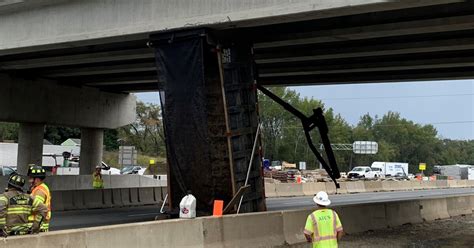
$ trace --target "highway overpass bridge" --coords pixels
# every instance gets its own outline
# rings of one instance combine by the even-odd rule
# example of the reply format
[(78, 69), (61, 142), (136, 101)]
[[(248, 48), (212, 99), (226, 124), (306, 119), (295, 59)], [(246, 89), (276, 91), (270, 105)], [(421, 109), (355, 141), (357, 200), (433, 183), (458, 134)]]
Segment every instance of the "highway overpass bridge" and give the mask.
[[(81, 173), (87, 175), (100, 160), (103, 128), (116, 128), (134, 121), (134, 98), (128, 93), (162, 90), (170, 175), (170, 190), (173, 206), (189, 188), (198, 196), (200, 208), (208, 210), (214, 199), (229, 200), (244, 183), (258, 121), (254, 82), (264, 85), (310, 85), (473, 78), (474, 60), (474, 3), (470, 1), (436, 0), (430, 1), (382, 1), (378, 0), (330, 1), (299, 0), (221, 1), (212, 0), (192, 1), (125, 1), (3, 0), (0, 4), (0, 121), (20, 122), (19, 169), (24, 172), (28, 163), (37, 161), (41, 156), (42, 127), (47, 124), (81, 127), (83, 132)], [(265, 210), (259, 160), (257, 155), (251, 174), (252, 193), (246, 195), (243, 211)]]

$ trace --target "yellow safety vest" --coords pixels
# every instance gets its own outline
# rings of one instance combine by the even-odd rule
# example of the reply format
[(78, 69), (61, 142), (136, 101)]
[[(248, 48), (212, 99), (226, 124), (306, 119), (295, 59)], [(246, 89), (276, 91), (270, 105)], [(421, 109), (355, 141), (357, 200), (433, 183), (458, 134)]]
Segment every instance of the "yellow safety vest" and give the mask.
[(96, 189), (102, 189), (103, 187), (103, 180), (100, 174), (98, 174), (94, 173), (93, 176), (93, 188)]
[(338, 248), (337, 239), (337, 232), (342, 231), (342, 225), (338, 216), (336, 212), (330, 209), (318, 209), (309, 215), (306, 222), (304, 233), (311, 236), (313, 241), (313, 248)]
[[(44, 183), (43, 183), (32, 189), (31, 195), (33, 196), (42, 203), (48, 208), (48, 212), (46, 218), (47, 219), (43, 219), (41, 224), (40, 231), (45, 232), (49, 231), (49, 224), (51, 217), (51, 194), (48, 186)], [(31, 224), (37, 217), (34, 215), (30, 215), (28, 219)]]

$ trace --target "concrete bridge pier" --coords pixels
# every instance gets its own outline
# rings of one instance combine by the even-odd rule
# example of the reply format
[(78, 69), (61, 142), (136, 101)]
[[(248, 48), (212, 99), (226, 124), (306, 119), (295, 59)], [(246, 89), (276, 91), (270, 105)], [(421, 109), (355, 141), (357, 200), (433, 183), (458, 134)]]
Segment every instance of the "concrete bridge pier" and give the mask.
[(79, 168), (80, 166), (80, 175), (89, 175), (93, 173), (97, 165), (101, 165), (103, 152), (103, 136), (104, 132), (103, 129), (91, 128), (81, 128), (81, 146)]
[(44, 129), (45, 125), (37, 123), (20, 123), (19, 134), (18, 146), (17, 165), (17, 170), (19, 174), (26, 175), (28, 170), (28, 164), (35, 164), (40, 165), (42, 162), (43, 147)]
[[(213, 37), (205, 30), (188, 30), (180, 32), (173, 32), (151, 36), (151, 42), (156, 52), (156, 62), (159, 79), (163, 84), (165, 94), (163, 111), (168, 159), (170, 206), (175, 209), (179, 207), (180, 200), (190, 190), (197, 199), (197, 207), (203, 215), (212, 213), (213, 200), (223, 200), (226, 206), (245, 182), (258, 123), (256, 93), (253, 77), (253, 67), (250, 45), (213, 41)], [(265, 210), (261, 161), (258, 154), (253, 158), (249, 182), (251, 188), (244, 198), (240, 212), (251, 212)]]

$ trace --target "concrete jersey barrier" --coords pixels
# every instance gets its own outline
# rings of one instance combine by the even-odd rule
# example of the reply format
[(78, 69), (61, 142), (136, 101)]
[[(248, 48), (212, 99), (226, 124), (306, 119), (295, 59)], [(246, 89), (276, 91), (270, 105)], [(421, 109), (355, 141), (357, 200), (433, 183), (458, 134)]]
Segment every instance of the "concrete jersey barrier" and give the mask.
[(320, 191), (325, 191), (329, 194), (342, 194), (353, 193), (374, 192), (405, 191), (429, 189), (450, 188), (459, 188), (474, 187), (474, 180), (441, 180), (439, 181), (368, 181), (340, 182), (340, 187), (337, 191), (333, 182), (315, 182), (296, 184), (298, 183), (266, 183), (265, 186), (266, 197), (281, 197), (304, 196), (311, 196)]
[(302, 184), (292, 183), (276, 183), (275, 186), (276, 191), (276, 195), (279, 197), (284, 197), (299, 196), (303, 196), (303, 188)]
[[(9, 237), (2, 241), (2, 248), (33, 248), (56, 247), (70, 248), (75, 247), (112, 247), (116, 248), (143, 247), (300, 247), (307, 246), (303, 233), (304, 224), (307, 216), (313, 210), (308, 209), (304, 210), (279, 211), (234, 215), (228, 215), (221, 217), (205, 217), (187, 220), (180, 219), (107, 226), (61, 231), (54, 231), (37, 235)], [(453, 197), (369, 204), (358, 204), (334, 207), (340, 217), (344, 227), (344, 231), (349, 234), (381, 229), (412, 223), (418, 223), (428, 219), (434, 219), (451, 217), (463, 214), (472, 214), (473, 196)], [(451, 210), (450, 215), (446, 213)]]
[(319, 192), (320, 191), (326, 191), (326, 187), (325, 183), (311, 182), (313, 183), (306, 183), (302, 184), (303, 194), (306, 196), (313, 196)]

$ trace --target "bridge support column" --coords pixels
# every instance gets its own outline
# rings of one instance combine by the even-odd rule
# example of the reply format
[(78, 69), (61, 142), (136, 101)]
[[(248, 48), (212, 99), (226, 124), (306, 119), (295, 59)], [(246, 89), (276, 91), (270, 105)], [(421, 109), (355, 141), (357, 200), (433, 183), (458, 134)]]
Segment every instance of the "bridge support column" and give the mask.
[[(214, 200), (223, 200), (226, 206), (245, 181), (258, 122), (256, 103), (256, 89), (253, 78), (251, 50), (249, 45), (231, 46), (211, 44), (209, 35), (203, 30), (195, 30), (156, 35), (151, 37), (152, 44), (156, 49), (156, 61), (160, 81), (164, 82), (164, 95), (162, 99), (168, 162), (168, 186), (171, 207), (177, 209), (181, 199), (189, 189), (197, 199), (198, 214), (204, 215), (211, 214)], [(249, 182), (251, 186), (250, 192), (246, 193), (240, 212), (248, 212), (265, 210), (261, 165), (258, 151), (252, 162), (252, 169)]]
[(32, 164), (41, 165), (42, 163), (43, 148), (44, 128), (44, 124), (30, 123), (20, 123), (19, 132), (18, 148), (17, 161), (17, 172), (22, 175), (26, 175), (28, 170), (28, 164)]
[(103, 129), (85, 128), (81, 128), (81, 141), (80, 160), (79, 164), (80, 168), (80, 175), (89, 175), (93, 173), (97, 165), (101, 165), (103, 153)]

